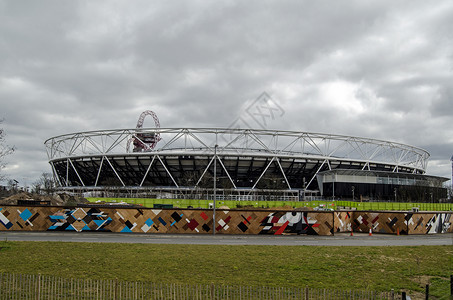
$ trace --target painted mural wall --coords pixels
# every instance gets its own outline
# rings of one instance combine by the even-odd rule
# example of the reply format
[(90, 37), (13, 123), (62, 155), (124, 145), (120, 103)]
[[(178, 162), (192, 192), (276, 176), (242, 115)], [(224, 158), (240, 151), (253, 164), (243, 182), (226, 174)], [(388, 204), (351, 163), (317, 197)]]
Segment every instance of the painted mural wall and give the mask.
[(38, 207), (2, 206), (0, 210), (0, 230), (5, 231), (23, 230), (28, 231), (73, 231), (77, 232), (90, 231), (147, 233), (190, 233), (211, 234), (214, 226), (217, 233), (226, 234), (300, 234), (329, 236), (339, 232), (368, 232), (371, 227), (375, 233), (399, 234), (425, 234), (453, 232), (451, 224), (453, 219), (451, 214), (443, 213), (411, 213), (389, 212), (369, 212), (355, 211), (351, 212), (309, 211), (236, 210), (217, 210), (215, 226), (213, 224), (213, 211), (206, 209), (159, 209), (139, 208), (79, 207), (74, 208), (37, 206)]
[(376, 233), (395, 234), (424, 234), (447, 233), (453, 232), (453, 225), (452, 227), (453, 218), (452, 213), (430, 212), (431, 213), (421, 212), (414, 213), (400, 212), (392, 212), (355, 211), (351, 212), (334, 212), (335, 218), (336, 232), (361, 232), (368, 233), (370, 228)]
[(424, 234), (445, 233), (449, 233), (453, 232), (453, 213), (418, 213), (416, 214), (407, 214), (406, 218), (408, 226), (408, 230), (410, 234)]
[[(119, 232), (154, 233), (212, 233), (213, 227), (213, 210), (201, 209), (159, 209), (115, 208), (83, 207), (73, 208), (51, 207), (33, 207), (5, 206), (0, 208), (0, 230), (53, 231), (96, 231)], [(231, 210), (217, 210), (215, 227), (216, 233), (235, 234), (281, 234), (286, 233), (320, 235), (333, 235), (333, 215), (329, 212), (306, 212)]]

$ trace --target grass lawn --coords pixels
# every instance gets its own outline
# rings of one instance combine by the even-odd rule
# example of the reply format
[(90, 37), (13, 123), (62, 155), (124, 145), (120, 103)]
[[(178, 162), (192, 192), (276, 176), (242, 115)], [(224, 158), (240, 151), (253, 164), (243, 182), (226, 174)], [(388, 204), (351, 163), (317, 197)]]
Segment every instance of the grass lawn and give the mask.
[(0, 273), (40, 274), (79, 278), (116, 279), (130, 281), (143, 281), (197, 284), (218, 284), (260, 286), (308, 287), (315, 288), (373, 290), (377, 291), (402, 290), (423, 291), (428, 279), (434, 282), (445, 282), (453, 272), (453, 246), (381, 247), (323, 247), (301, 246), (240, 246), (123, 244), (38, 242), (19, 242), (1, 241), (0, 246)]

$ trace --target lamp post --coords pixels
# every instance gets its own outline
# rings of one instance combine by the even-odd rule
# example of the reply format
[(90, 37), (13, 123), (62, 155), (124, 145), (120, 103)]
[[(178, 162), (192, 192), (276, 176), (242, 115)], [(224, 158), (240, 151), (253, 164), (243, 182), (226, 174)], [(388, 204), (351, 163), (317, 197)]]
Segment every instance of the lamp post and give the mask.
[(353, 186), (351, 187), (352, 191), (352, 201), (354, 201), (354, 193), (355, 187)]
[(213, 192), (214, 196), (213, 209), (213, 235), (215, 235), (216, 216), (216, 167), (217, 153), (217, 149), (218, 145), (216, 144), (214, 148), (214, 181)]
[(334, 202), (335, 198), (335, 178), (333, 174), (332, 176), (332, 199)]

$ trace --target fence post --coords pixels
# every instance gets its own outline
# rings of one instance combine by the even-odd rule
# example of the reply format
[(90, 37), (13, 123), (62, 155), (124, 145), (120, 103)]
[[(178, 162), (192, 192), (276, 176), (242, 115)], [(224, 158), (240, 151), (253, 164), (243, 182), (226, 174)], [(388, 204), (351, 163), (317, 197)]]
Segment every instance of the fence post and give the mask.
[(453, 275), (450, 275), (450, 299), (453, 299)]
[(40, 296), (41, 292), (40, 294), (41, 279), (41, 274), (38, 274), (37, 289), (37, 300), (40, 300)]
[(425, 300), (429, 300), (429, 284), (426, 284), (425, 289)]
[(402, 294), (402, 300), (407, 300), (406, 296), (406, 292), (403, 291)]
[(114, 295), (113, 299), (116, 300), (118, 299), (118, 279), (116, 278), (114, 282)]

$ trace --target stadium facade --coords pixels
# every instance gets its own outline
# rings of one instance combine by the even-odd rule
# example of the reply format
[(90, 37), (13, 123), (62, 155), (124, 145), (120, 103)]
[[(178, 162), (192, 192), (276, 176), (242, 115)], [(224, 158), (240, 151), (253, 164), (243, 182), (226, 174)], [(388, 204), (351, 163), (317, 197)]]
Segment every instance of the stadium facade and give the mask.
[(102, 130), (67, 134), (50, 138), (45, 143), (51, 168), (60, 189), (83, 192), (98, 192), (115, 191), (119, 193), (142, 196), (199, 199), (211, 198), (214, 192), (218, 199), (241, 200), (297, 200), (318, 198), (368, 200), (436, 202), (446, 197), (447, 190), (442, 187), (447, 178), (426, 175), (429, 152), (420, 148), (395, 142), (341, 135), (288, 131), (221, 128), (134, 128), (132, 129)]

